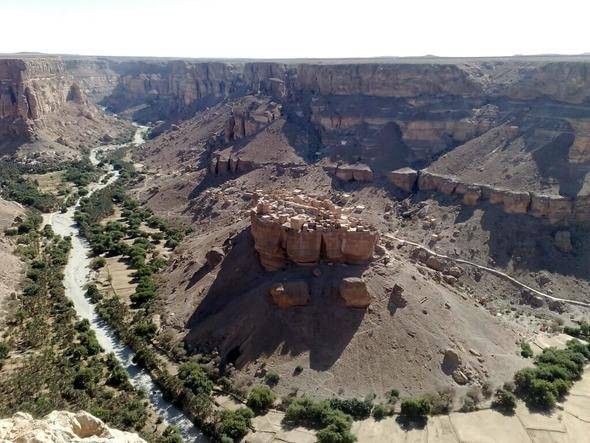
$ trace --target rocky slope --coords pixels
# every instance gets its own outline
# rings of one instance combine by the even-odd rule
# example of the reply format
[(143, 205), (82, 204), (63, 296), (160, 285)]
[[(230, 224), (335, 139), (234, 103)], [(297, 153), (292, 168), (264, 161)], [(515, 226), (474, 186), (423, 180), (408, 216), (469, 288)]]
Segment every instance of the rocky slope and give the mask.
[(76, 413), (65, 411), (54, 411), (41, 419), (35, 419), (29, 414), (18, 412), (10, 418), (0, 419), (0, 440), (9, 442), (34, 443), (57, 442), (61, 443), (76, 442), (105, 443), (109, 442), (128, 443), (145, 443), (145, 441), (136, 434), (109, 428), (100, 420), (84, 411)]
[[(564, 298), (589, 299), (588, 234), (581, 225), (590, 218), (585, 200), (590, 161), (588, 138), (590, 59), (584, 57), (469, 59), (422, 59), (315, 61), (222, 61), (65, 57), (63, 67), (79, 86), (80, 95), (129, 117), (156, 123), (152, 140), (135, 153), (146, 175), (131, 192), (160, 215), (189, 224), (194, 232), (177, 248), (159, 286), (163, 328), (184, 342), (191, 353), (218, 353), (219, 366), (243, 387), (259, 382), (265, 370), (276, 370), (282, 377), (277, 389), (282, 395), (298, 389), (316, 397), (382, 395), (394, 386), (407, 395), (449, 386), (461, 389), (488, 381), (499, 384), (525, 363), (518, 355), (518, 343), (529, 334), (585, 318), (585, 312), (557, 304), (546, 304), (506, 282), (470, 269), (458, 269), (387, 239), (386, 233), (402, 236), (447, 254), (491, 265)], [(309, 267), (288, 264), (273, 272), (264, 271), (257, 254), (249, 216), (254, 194), (296, 189), (328, 196), (335, 203), (357, 208), (360, 215), (383, 235), (372, 262), (348, 265), (322, 261)], [(360, 305), (343, 296), (342, 281), (357, 283), (360, 278), (369, 294)], [(393, 170), (410, 166), (421, 171), (420, 175), (405, 169), (397, 186), (389, 182)]]

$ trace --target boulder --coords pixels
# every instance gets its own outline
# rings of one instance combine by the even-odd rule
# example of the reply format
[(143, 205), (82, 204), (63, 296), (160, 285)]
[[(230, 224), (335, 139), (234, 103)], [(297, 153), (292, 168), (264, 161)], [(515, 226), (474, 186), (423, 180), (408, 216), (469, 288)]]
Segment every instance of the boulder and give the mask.
[(430, 268), (440, 272), (444, 271), (447, 267), (447, 265), (446, 261), (436, 256), (432, 255), (426, 259), (425, 264)]
[(458, 354), (455, 350), (449, 348), (449, 349), (445, 350), (441, 367), (445, 373), (449, 374), (453, 372), (458, 369), (461, 364), (461, 360)]
[(339, 179), (343, 181), (373, 181), (373, 172), (369, 166), (362, 164), (356, 164), (354, 165), (338, 165), (335, 170), (335, 176)]
[(342, 279), (339, 286), (339, 294), (344, 301), (347, 307), (358, 308), (366, 308), (371, 302), (371, 296), (368, 291), (366, 284), (361, 278), (355, 277), (347, 277)]
[(223, 259), (224, 257), (224, 253), (222, 249), (218, 247), (214, 247), (206, 253), (205, 258), (208, 264), (211, 268), (213, 268), (219, 264)]
[(556, 232), (554, 238), (554, 243), (556, 248), (562, 252), (569, 253), (573, 250), (573, 246), (571, 240), (571, 235), (570, 231), (562, 230)]
[(309, 302), (309, 287), (306, 281), (291, 281), (287, 282), (274, 284), (269, 288), (270, 295), (273, 301), (279, 308), (284, 309), (296, 306), (306, 306)]
[(417, 182), (418, 176), (418, 172), (411, 168), (407, 167), (392, 171), (388, 175), (389, 181), (397, 187), (407, 192), (412, 192)]

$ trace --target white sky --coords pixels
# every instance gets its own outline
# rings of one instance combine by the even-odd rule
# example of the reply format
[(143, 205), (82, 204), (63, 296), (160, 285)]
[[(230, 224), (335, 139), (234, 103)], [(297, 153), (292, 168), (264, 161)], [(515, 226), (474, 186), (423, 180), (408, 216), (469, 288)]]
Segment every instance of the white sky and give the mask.
[(65, 0), (0, 0), (0, 53), (25, 51), (103, 55), (266, 58), (403, 56), (432, 54), (440, 56), (482, 56), (549, 53), (572, 54), (590, 52), (590, 1), (586, 0), (470, 0), (407, 0), (403, 1), (365, 0), (350, 1), (313, 0)]

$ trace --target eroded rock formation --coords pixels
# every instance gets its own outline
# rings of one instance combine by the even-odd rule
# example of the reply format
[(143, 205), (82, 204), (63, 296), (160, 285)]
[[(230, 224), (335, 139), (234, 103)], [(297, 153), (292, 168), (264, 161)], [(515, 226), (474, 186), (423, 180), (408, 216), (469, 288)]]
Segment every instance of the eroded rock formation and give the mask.
[(231, 117), (227, 120), (224, 132), (224, 136), (227, 143), (251, 136), (270, 124), (281, 115), (281, 107), (278, 103), (274, 102), (257, 101), (252, 98), (241, 106), (232, 108)]
[(473, 206), (480, 202), (485, 201), (502, 206), (505, 212), (513, 214), (528, 214), (535, 217), (547, 219), (551, 224), (565, 224), (575, 222), (586, 222), (590, 221), (589, 201), (583, 197), (574, 198), (558, 195), (544, 195), (533, 192), (515, 191), (474, 183), (464, 183), (455, 177), (431, 172), (427, 170), (415, 171), (409, 168), (403, 168), (390, 172), (389, 178), (392, 183), (399, 188), (409, 192), (416, 186), (419, 191), (432, 191), (448, 196), (453, 195), (460, 196), (465, 205)]
[(255, 207), (251, 212), (251, 229), (262, 266), (268, 270), (277, 270), (289, 261), (299, 265), (311, 265), (323, 260), (330, 262), (360, 263), (368, 261), (372, 258), (379, 236), (376, 228), (365, 224), (357, 217), (352, 215), (352, 209), (338, 206), (327, 198), (307, 196), (297, 189), (292, 192), (278, 192), (268, 195), (255, 194)]

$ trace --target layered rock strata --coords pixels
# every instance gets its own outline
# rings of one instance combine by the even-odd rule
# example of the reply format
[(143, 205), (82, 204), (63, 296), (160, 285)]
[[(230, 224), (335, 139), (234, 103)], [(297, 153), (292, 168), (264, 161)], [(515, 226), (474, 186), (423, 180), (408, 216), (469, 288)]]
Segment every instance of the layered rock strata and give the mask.
[(371, 260), (379, 237), (378, 231), (372, 226), (362, 222), (358, 217), (352, 215), (353, 208), (339, 207), (327, 198), (308, 196), (298, 189), (291, 192), (278, 192), (262, 196), (257, 192), (254, 199), (255, 205), (251, 212), (251, 230), (261, 263), (266, 270), (278, 270), (289, 261), (299, 265), (311, 265), (323, 260), (327, 262), (362, 263)]
[(34, 126), (37, 121), (49, 113), (58, 110), (70, 98), (77, 101), (82, 99), (81, 94), (70, 93), (74, 82), (71, 76), (66, 73), (61, 60), (55, 58), (39, 59), (0, 59), (0, 134), (17, 138), (33, 139), (34, 131)]
[(427, 191), (436, 192), (448, 196), (453, 195), (460, 196), (465, 205), (473, 206), (483, 201), (488, 201), (493, 204), (501, 205), (505, 212), (513, 214), (528, 214), (535, 217), (547, 219), (551, 224), (563, 224), (581, 222), (590, 222), (590, 200), (583, 197), (574, 198), (560, 195), (545, 195), (533, 192), (517, 191), (493, 187), (488, 185), (465, 183), (454, 177), (430, 172), (426, 170), (417, 171), (410, 168), (403, 168), (389, 173), (389, 180), (397, 187), (407, 192), (411, 192), (415, 188), (421, 191)]

